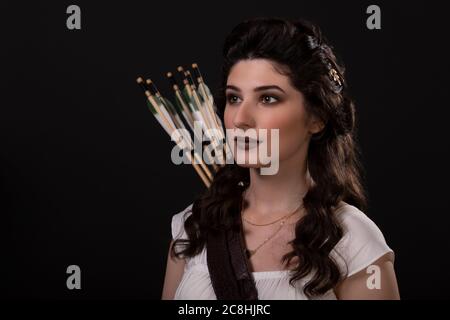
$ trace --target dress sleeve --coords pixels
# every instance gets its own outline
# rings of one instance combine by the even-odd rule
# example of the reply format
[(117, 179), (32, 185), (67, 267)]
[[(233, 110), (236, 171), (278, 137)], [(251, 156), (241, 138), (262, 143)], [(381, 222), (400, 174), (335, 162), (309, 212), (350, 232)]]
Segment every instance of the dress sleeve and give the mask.
[(369, 266), (378, 259), (389, 252), (394, 253), (392, 249), (388, 246), (382, 233), (378, 226), (360, 210), (353, 206), (346, 204), (342, 207), (340, 207), (338, 216), (344, 229), (344, 236), (335, 247), (332, 253), (333, 257), (340, 267), (343, 272), (347, 274), (348, 277), (364, 269)]
[(184, 227), (184, 223), (186, 219), (192, 212), (192, 204), (190, 204), (190, 205), (180, 212), (172, 216), (171, 228), (172, 238), (173, 240), (180, 239), (187, 239), (188, 237), (185, 231)]

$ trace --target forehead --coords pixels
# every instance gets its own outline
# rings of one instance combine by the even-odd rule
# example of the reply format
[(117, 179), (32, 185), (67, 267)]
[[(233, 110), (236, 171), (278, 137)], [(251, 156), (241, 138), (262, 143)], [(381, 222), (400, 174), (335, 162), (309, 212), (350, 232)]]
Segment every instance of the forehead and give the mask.
[(290, 80), (288, 76), (280, 73), (280, 66), (274, 62), (266, 59), (248, 59), (246, 60), (242, 60), (236, 63), (230, 70), (227, 80), (227, 85), (233, 85), (238, 87), (242, 90), (251, 89), (259, 86), (272, 85), (277, 85), (283, 88), (290, 88)]

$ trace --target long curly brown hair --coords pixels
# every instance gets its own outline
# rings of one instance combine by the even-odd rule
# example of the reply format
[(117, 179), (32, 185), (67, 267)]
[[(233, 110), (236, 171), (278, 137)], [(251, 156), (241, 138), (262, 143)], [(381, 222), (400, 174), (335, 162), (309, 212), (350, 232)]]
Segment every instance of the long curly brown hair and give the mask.
[[(236, 26), (226, 39), (223, 50), (224, 57), (222, 87), (217, 97), (218, 112), (223, 121), (225, 105), (225, 88), (228, 75), (232, 66), (241, 60), (259, 58), (268, 59), (284, 66), (291, 82), (305, 97), (307, 111), (319, 117), (325, 124), (324, 130), (313, 136), (309, 144), (307, 159), (309, 173), (314, 183), (305, 196), (303, 203), (307, 214), (296, 224), (295, 237), (291, 242), (293, 250), (283, 257), (283, 262), (289, 265), (292, 259), (297, 258), (298, 263), (290, 280), (291, 284), (307, 276), (312, 275), (303, 290), (308, 297), (320, 295), (335, 287), (344, 275), (330, 254), (333, 249), (343, 236), (343, 229), (334, 213), (336, 207), (342, 200), (364, 210), (366, 201), (361, 181), (361, 169), (354, 137), (355, 127), (355, 105), (348, 95), (343, 66), (337, 59), (331, 46), (322, 35), (318, 27), (304, 20), (290, 20), (278, 18), (258, 18), (245, 21)], [(240, 217), (243, 204), (243, 192), (249, 185), (249, 169), (233, 164), (227, 164), (217, 172), (210, 188), (194, 201), (191, 214), (186, 220), (184, 226), (189, 239), (177, 239), (172, 248), (172, 255), (191, 257), (201, 252), (206, 243), (208, 233), (223, 228), (234, 228), (241, 223)], [(336, 71), (334, 78), (330, 72), (331, 68)]]

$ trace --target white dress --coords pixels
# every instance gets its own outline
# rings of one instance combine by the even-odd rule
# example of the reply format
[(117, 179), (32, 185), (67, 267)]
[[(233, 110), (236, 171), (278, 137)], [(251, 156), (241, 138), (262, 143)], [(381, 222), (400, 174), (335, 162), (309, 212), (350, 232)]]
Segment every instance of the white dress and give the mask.
[[(364, 269), (388, 252), (393, 252), (387, 244), (382, 233), (375, 223), (361, 211), (352, 205), (343, 202), (335, 211), (344, 229), (344, 236), (335, 247), (331, 254), (344, 274), (348, 270), (347, 276), (350, 276)], [(194, 257), (187, 258), (183, 276), (176, 291), (174, 299), (179, 300), (212, 300), (216, 299), (208, 271), (206, 255), (206, 247), (202, 252)], [(260, 300), (301, 300), (308, 299), (303, 292), (303, 288), (308, 279), (307, 277), (296, 282), (294, 287), (289, 284), (290, 271), (284, 271), (252, 272)], [(184, 221), (192, 212), (192, 204), (173, 216), (171, 226), (173, 239), (187, 239), (187, 235), (184, 229)], [(331, 290), (325, 294), (314, 299), (336, 299), (335, 293)]]

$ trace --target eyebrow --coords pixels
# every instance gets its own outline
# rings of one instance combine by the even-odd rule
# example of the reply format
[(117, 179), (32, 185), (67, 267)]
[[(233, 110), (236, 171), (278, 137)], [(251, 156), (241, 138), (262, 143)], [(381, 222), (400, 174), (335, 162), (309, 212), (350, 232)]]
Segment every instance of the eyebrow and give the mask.
[[(257, 92), (266, 90), (271, 89), (279, 90), (280, 91), (284, 93), (286, 92), (278, 86), (276, 85), (267, 85), (265, 86), (261, 86), (254, 88), (254, 91)], [(228, 85), (227, 84), (226, 89), (230, 89), (240, 92), (242, 91), (237, 87), (232, 85)]]

